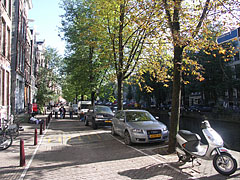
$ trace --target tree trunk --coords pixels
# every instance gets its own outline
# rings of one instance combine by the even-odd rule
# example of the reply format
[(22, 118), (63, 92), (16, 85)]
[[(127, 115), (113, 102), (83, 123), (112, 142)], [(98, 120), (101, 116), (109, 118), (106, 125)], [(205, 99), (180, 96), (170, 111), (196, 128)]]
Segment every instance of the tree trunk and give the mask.
[(92, 91), (91, 94), (91, 103), (93, 107), (95, 103), (95, 91)]
[(126, 5), (122, 4), (120, 6), (120, 17), (119, 34), (119, 59), (117, 76), (118, 86), (118, 101), (117, 99), (118, 105), (118, 110), (122, 110), (123, 108), (122, 104), (123, 100), (123, 60), (124, 54), (123, 37), (124, 19), (125, 10), (125, 6)]
[(179, 46), (175, 46), (174, 49), (174, 67), (173, 82), (172, 101), (172, 105), (171, 114), (170, 127), (169, 144), (168, 151), (169, 153), (173, 153), (175, 151), (176, 141), (176, 135), (179, 129), (180, 110), (181, 94), (181, 81), (182, 75), (181, 68), (182, 56), (183, 48)]
[(123, 102), (122, 104), (123, 100), (123, 85), (122, 78), (120, 77), (118, 77), (118, 85), (117, 83), (118, 87), (118, 93), (117, 100), (118, 106), (118, 110), (123, 110), (123, 104), (122, 106)]

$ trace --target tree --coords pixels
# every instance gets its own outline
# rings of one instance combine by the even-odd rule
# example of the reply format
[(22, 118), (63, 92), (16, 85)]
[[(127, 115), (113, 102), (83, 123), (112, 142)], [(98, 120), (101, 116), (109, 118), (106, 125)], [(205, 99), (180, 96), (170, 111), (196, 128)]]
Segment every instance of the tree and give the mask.
[[(123, 82), (138, 70), (140, 76), (148, 72), (158, 82), (168, 83), (171, 79), (173, 83), (172, 92), (172, 106), (169, 145), (169, 152), (175, 151), (176, 135), (179, 125), (181, 94), (181, 85), (189, 82), (183, 81), (182, 77), (193, 73), (199, 81), (204, 79), (201, 73), (202, 67), (188, 56), (187, 52), (192, 51), (199, 51), (202, 49), (217, 46), (213, 40), (221, 33), (218, 20), (220, 15), (233, 12), (235, 7), (239, 7), (239, 2), (235, 0), (224, 0), (220, 1), (216, 0), (202, 0), (198, 1), (170, 0), (153, 1), (145, 0), (100, 0), (82, 1), (87, 4), (76, 3), (72, 5), (70, 2), (81, 2), (76, 0), (76, 1), (65, 0), (65, 7), (69, 7), (77, 11), (69, 17), (69, 21), (65, 21), (65, 25), (69, 23), (70, 31), (66, 31), (67, 39), (73, 45), (71, 49), (75, 52), (81, 47), (89, 47), (89, 62), (99, 61), (98, 57), (103, 57), (108, 60), (106, 66), (110, 69), (114, 68), (115, 77), (118, 85), (118, 109), (122, 109), (123, 89)], [(214, 28), (219, 30), (218, 34), (213, 33), (210, 28), (210, 23)], [(82, 8), (89, 12), (90, 9), (90, 14), (83, 13), (77, 7)], [(90, 63), (89, 69), (95, 70), (93, 63)], [(79, 27), (85, 31), (77, 31)], [(97, 58), (92, 58), (92, 53)], [(229, 18), (228, 15), (223, 18)], [(102, 52), (96, 54), (93, 52)], [(80, 36), (73, 36), (77, 34)]]
[(64, 39), (66, 40), (67, 44), (68, 55), (65, 59), (66, 68), (67, 76), (70, 76), (66, 80), (70, 83), (75, 86), (76, 92), (75, 90), (76, 95), (90, 95), (93, 104), (94, 103), (96, 92), (99, 92), (100, 88), (109, 77), (109, 75), (111, 72), (111, 68), (109, 60), (109, 55), (106, 51), (104, 40), (101, 38), (104, 37), (104, 32), (99, 31), (98, 26), (100, 22), (97, 17), (92, 6), (93, 1), (71, 0), (62, 0), (62, 7), (65, 11), (65, 13), (62, 17), (62, 26), (61, 30), (64, 34)]
[(201, 92), (205, 95), (202, 103), (207, 105), (212, 104), (217, 105), (219, 99), (225, 99), (225, 92), (229, 91), (230, 93), (232, 88), (237, 88), (239, 83), (239, 79), (233, 78), (235, 73), (229, 65), (232, 62), (226, 59), (231, 58), (234, 54), (231, 53), (233, 45), (232, 43), (227, 43), (229, 44), (224, 44), (223, 49), (219, 51), (220, 50), (203, 49), (198, 52), (190, 52), (188, 56), (197, 61), (204, 68), (204, 72), (203, 76), (204, 80), (202, 82), (196, 81), (194, 77), (190, 76), (184, 77), (184, 81), (188, 81), (191, 83), (185, 86), (185, 90), (186, 88), (187, 93), (196, 92)]
[(106, 39), (105, 47), (110, 55), (115, 71), (115, 76), (117, 80), (118, 90), (117, 94), (118, 109), (122, 109), (123, 95), (123, 83), (135, 70), (139, 63), (139, 60), (143, 50), (145, 40), (149, 36), (151, 32), (154, 28), (151, 24), (151, 21), (153, 12), (148, 11), (150, 4), (145, 4), (140, 1), (114, 0), (107, 1), (103, 0), (98, 0), (94, 2), (95, 10), (97, 12), (97, 16), (101, 23), (96, 28), (102, 32), (108, 32), (104, 38)]
[[(215, 1), (210, 0), (194, 2), (181, 0), (164, 0), (155, 2), (153, 2), (154, 11), (160, 12), (155, 16), (158, 20), (156, 24), (157, 28), (156, 29), (159, 35), (155, 37), (152, 41), (157, 42), (151, 46), (151, 52), (147, 53), (155, 55), (157, 61), (150, 61), (149, 65), (144, 64), (149, 71), (151, 75), (157, 77), (159, 81), (164, 81), (168, 78), (167, 73), (171, 67), (173, 68), (172, 75), (173, 86), (172, 89), (172, 104), (170, 130), (169, 145), (168, 151), (172, 153), (175, 149), (176, 139), (176, 134), (179, 128), (181, 93), (181, 86), (183, 82), (182, 76), (184, 75), (195, 74), (201, 82), (203, 78), (200, 72), (201, 67), (198, 63), (187, 56), (187, 51), (199, 51), (202, 49), (214, 46), (216, 47), (215, 42), (211, 40), (221, 33), (215, 34), (210, 31), (210, 23), (215, 29), (219, 28), (217, 20), (220, 15), (233, 12), (234, 7), (239, 6), (239, 2), (234, 0), (228, 1)], [(167, 57), (162, 57), (162, 52), (168, 53), (172, 58)], [(229, 18), (229, 16), (225, 16), (224, 18)], [(151, 68), (148, 67), (152, 64)], [(149, 1), (145, 1), (147, 4)]]
[(37, 78), (36, 87), (37, 85), (37, 93), (36, 97), (37, 103), (40, 108), (40, 109), (44, 107), (45, 103), (49, 102), (49, 101), (57, 98), (56, 95), (55, 89), (56, 87), (60, 82), (60, 75), (58, 71), (61, 67), (61, 57), (58, 53), (56, 49), (49, 47), (47, 47), (44, 53), (44, 55), (45, 67), (40, 67), (39, 72)]

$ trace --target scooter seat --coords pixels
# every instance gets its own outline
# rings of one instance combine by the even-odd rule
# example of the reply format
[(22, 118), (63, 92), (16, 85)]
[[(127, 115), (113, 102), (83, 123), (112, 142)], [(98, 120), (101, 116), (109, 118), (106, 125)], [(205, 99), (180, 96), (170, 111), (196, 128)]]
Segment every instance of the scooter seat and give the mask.
[(193, 133), (187, 130), (180, 130), (179, 129), (178, 134), (184, 138), (185, 140), (190, 141), (200, 141), (201, 139), (199, 135), (195, 133)]

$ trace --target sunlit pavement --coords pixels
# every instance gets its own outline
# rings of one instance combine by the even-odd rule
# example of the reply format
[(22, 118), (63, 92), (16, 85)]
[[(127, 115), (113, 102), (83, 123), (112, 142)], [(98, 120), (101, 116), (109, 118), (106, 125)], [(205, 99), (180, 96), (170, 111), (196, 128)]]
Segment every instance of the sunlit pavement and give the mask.
[[(184, 165), (178, 162), (176, 154), (166, 155), (166, 144), (144, 144), (131, 146), (127, 146), (122, 143), (122, 139), (118, 136), (112, 136), (110, 133), (110, 128), (100, 128), (92, 131), (91, 127), (85, 127), (83, 122), (76, 119), (53, 119), (49, 125), (49, 128), (45, 131), (46, 135), (38, 137), (39, 144), (36, 146), (31, 145), (33, 138), (26, 139), (26, 146), (25, 150), (26, 158), (26, 166), (22, 168), (19, 167), (19, 148), (16, 143), (6, 151), (1, 152), (0, 158), (8, 162), (4, 165), (0, 164), (0, 179), (52, 179), (115, 179), (191, 179), (226, 179), (226, 177), (218, 174), (214, 169), (211, 161), (202, 161), (201, 166), (196, 164), (193, 168), (191, 162)], [(240, 169), (228, 179), (240, 179)], [(25, 129), (25, 136), (30, 136), (34, 127)], [(238, 164), (240, 164), (240, 156), (239, 152), (234, 152), (234, 157), (238, 159)]]

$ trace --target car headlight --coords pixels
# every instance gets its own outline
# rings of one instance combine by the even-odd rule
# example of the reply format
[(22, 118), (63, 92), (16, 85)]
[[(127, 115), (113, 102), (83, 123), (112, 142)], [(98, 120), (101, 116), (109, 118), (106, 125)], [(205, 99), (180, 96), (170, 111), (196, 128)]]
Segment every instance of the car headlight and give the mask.
[(166, 125), (163, 129), (163, 131), (167, 131), (168, 129)]
[(145, 132), (141, 129), (133, 129), (132, 132), (135, 133), (139, 133), (143, 134)]
[(103, 118), (103, 115), (96, 115), (96, 118)]

